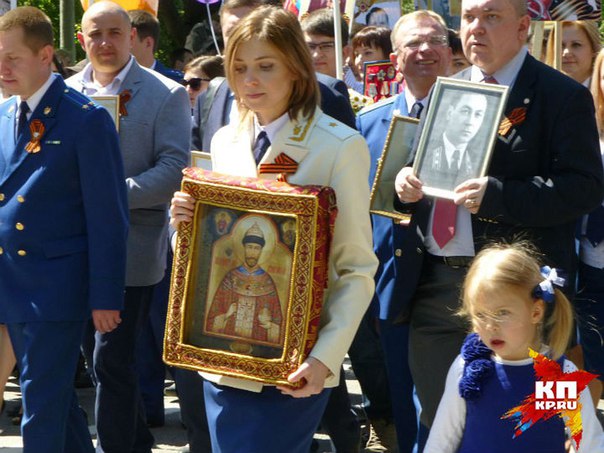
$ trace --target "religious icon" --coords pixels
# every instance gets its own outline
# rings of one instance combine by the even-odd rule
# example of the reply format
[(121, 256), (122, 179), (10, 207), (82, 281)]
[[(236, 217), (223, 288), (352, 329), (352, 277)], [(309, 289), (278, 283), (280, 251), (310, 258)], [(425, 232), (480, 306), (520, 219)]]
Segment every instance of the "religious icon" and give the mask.
[(274, 384), (291, 385), (286, 379), (306, 358), (316, 341), (327, 275), (330, 242), (337, 211), (333, 189), (319, 186), (293, 186), (283, 182), (229, 176), (191, 167), (185, 169), (182, 190), (196, 199), (194, 221), (180, 224), (176, 245), (164, 348), (164, 361), (172, 365)]
[(272, 252), (265, 250), (266, 242), (265, 237), (268, 233), (264, 232), (256, 220), (245, 232), (241, 240), (241, 244), (232, 244), (242, 249), (243, 261), (230, 270), (222, 279), (213, 297), (206, 320), (206, 329), (207, 333), (267, 343), (280, 346), (282, 342), (281, 335), (282, 331), (283, 313), (276, 285), (272, 277), (259, 263), (263, 254)]
[(226, 210), (218, 210), (214, 215), (214, 219), (215, 229), (218, 235), (222, 236), (228, 232), (231, 226), (232, 222), (232, 215)]

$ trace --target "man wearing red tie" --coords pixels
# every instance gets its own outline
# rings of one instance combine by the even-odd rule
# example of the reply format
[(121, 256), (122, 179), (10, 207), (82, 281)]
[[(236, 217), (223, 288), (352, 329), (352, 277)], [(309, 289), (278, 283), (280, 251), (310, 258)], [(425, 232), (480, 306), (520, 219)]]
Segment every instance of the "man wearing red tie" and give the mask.
[(487, 176), (464, 181), (455, 188), (455, 215), (453, 233), (446, 241), (435, 241), (433, 225), (441, 223), (435, 212), (435, 203), (422, 193), (422, 184), (409, 167), (403, 168), (397, 177), (395, 188), (404, 207), (414, 213), (402, 253), (406, 268), (407, 290), (401, 296), (401, 305), (411, 300), (410, 365), (422, 407), (421, 422), (427, 427), (431, 426), (444, 386), (447, 370), (458, 353), (468, 328), (456, 314), (459, 308), (459, 289), (472, 258), (488, 241), (512, 240), (518, 237), (529, 240), (543, 253), (548, 264), (565, 270), (569, 275), (568, 281), (574, 281), (576, 258), (574, 251), (574, 232), (577, 219), (600, 204), (602, 197), (602, 170), (592, 101), (588, 89), (531, 57), (525, 47), (530, 21), (525, 0), (462, 0), (461, 35), (465, 56), (474, 65), (459, 74), (460, 78), (476, 82), (497, 83), (510, 86), (510, 93), (504, 113), (511, 126), (498, 134)]

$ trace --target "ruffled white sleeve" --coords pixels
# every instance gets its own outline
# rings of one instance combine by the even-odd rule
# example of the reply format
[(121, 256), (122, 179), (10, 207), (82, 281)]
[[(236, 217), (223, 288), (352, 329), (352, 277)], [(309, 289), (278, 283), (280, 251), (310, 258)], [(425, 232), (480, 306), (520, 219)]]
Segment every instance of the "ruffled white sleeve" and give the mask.
[(459, 382), (463, 373), (464, 361), (459, 355), (450, 367), (447, 377), (445, 390), (438, 407), (435, 419), (431, 429), (424, 453), (455, 453), (459, 447), (464, 431), (466, 419), (466, 405), (465, 400), (459, 395)]

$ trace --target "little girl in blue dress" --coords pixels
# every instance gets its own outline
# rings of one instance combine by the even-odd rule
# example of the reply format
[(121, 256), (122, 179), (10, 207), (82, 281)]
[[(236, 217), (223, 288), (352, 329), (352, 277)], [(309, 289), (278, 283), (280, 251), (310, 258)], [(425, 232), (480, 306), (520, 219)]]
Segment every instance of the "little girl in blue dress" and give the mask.
[[(511, 409), (519, 405), (535, 391), (536, 376), (529, 348), (557, 362), (565, 373), (577, 370), (573, 363), (563, 357), (573, 326), (573, 313), (569, 301), (556, 286), (562, 286), (564, 282), (553, 270), (546, 267), (540, 269), (536, 257), (525, 244), (495, 246), (482, 250), (474, 260), (464, 281), (462, 315), (470, 317), (475, 332), (466, 338), (461, 352), (449, 370), (446, 385), (424, 453), (565, 453), (566, 432), (564, 420), (557, 415), (546, 420), (540, 419), (515, 437), (518, 419), (504, 416)], [(604, 436), (588, 390), (583, 390), (578, 398), (581, 405), (582, 436), (577, 453), (604, 453)]]

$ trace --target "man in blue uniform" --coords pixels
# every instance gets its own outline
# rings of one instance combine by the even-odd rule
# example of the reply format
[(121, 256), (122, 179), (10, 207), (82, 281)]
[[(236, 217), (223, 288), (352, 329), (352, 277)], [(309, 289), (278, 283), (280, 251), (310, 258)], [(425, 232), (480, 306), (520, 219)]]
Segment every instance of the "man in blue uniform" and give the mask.
[(84, 323), (92, 316), (95, 327), (101, 334), (113, 331), (121, 321), (119, 314), (123, 301), (128, 221), (125, 180), (116, 129), (107, 111), (97, 106), (84, 96), (66, 87), (62, 79), (52, 74), (53, 36), (51, 21), (35, 7), (15, 8), (0, 18), (0, 83), (5, 92), (15, 96), (0, 106), (0, 322), (7, 325), (19, 365), (24, 414), (21, 426), (25, 453), (36, 452), (92, 451), (93, 447), (83, 412), (79, 408), (73, 385)]
[[(405, 80), (405, 88), (402, 93), (362, 110), (357, 118), (357, 128), (367, 141), (371, 155), (369, 183), (373, 183), (377, 169), (377, 164), (382, 152), (390, 123), (394, 114), (418, 118), (427, 103), (429, 93), (438, 76), (446, 76), (451, 57), (451, 50), (447, 45), (446, 26), (442, 18), (434, 12), (422, 10), (410, 13), (401, 17), (394, 27), (391, 36), (394, 51), (390, 58)], [(410, 270), (402, 265), (402, 246), (404, 238), (408, 233), (407, 228), (383, 216), (372, 215), (374, 250), (380, 261), (375, 277), (376, 289), (374, 299), (379, 305), (380, 331), (385, 356), (399, 447), (401, 452), (412, 452), (416, 440), (417, 424), (413, 396), (413, 383), (408, 363), (409, 314), (410, 304), (400, 305), (401, 295), (406, 289), (403, 285), (405, 275)]]

